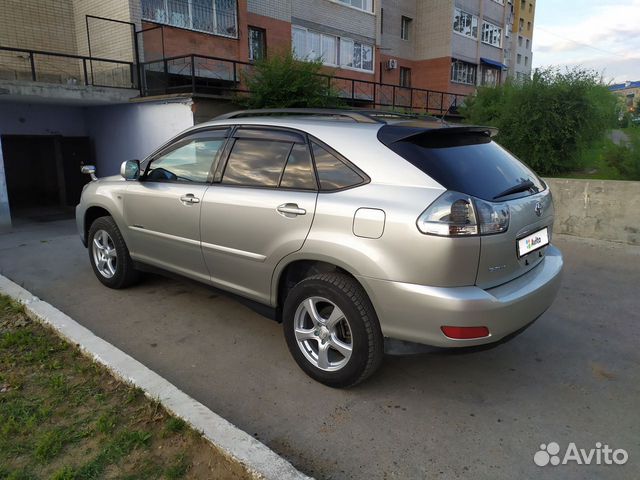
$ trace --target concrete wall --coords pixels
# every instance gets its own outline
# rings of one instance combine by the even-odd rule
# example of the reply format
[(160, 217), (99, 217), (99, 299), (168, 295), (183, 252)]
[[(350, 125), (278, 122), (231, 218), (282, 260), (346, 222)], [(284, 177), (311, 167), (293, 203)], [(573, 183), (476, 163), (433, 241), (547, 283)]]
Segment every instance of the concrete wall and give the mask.
[(553, 194), (556, 212), (554, 232), (635, 245), (640, 245), (640, 182), (592, 180), (562, 179), (549, 178), (545, 180), (549, 185)]
[(117, 174), (121, 163), (126, 160), (135, 159), (141, 160), (169, 139), (194, 124), (194, 118), (191, 107), (191, 100), (171, 102), (144, 103), (88, 108), (86, 114), (88, 132), (94, 143), (98, 177)]

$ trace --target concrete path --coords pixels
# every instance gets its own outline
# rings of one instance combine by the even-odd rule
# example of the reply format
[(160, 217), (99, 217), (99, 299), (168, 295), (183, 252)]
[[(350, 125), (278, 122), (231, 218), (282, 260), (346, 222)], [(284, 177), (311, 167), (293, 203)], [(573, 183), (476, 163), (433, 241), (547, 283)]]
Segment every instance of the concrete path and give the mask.
[[(0, 235), (0, 272), (57, 307), (239, 427), (260, 439), (306, 473), (321, 478), (541, 478), (633, 478), (640, 468), (640, 295), (640, 248), (559, 236), (555, 242), (567, 256), (564, 284), (557, 302), (535, 325), (514, 340), (493, 350), (470, 354), (431, 354), (405, 358), (388, 357), (379, 373), (360, 387), (344, 391), (328, 389), (305, 376), (289, 356), (279, 325), (252, 312), (236, 302), (195, 284), (150, 276), (145, 283), (125, 291), (109, 291), (95, 279), (89, 265), (87, 253), (78, 240), (71, 222), (28, 225), (12, 233)], [(564, 449), (570, 441), (587, 450), (599, 442), (627, 450), (630, 459), (625, 466), (534, 466), (533, 456), (542, 443), (557, 441)]]

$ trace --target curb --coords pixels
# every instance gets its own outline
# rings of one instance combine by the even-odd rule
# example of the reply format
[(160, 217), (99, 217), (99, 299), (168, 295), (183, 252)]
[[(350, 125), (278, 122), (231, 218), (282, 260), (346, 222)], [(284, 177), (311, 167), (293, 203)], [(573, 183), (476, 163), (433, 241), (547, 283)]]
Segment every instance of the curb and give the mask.
[(227, 457), (243, 465), (256, 478), (268, 480), (307, 480), (311, 478), (298, 471), (290, 463), (253, 437), (221, 417), (133, 358), (97, 336), (62, 312), (0, 274), (0, 293), (11, 297), (23, 305), (28, 316), (54, 329), (59, 335), (75, 345), (84, 353), (98, 363), (104, 366), (116, 377), (143, 390), (147, 396), (159, 401), (168, 411), (187, 422)]

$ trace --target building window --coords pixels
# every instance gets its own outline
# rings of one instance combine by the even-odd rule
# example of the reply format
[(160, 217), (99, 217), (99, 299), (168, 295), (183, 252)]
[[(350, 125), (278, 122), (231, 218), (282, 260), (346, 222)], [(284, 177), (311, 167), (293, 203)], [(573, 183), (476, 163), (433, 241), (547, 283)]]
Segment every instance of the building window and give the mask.
[(531, 22), (527, 22), (527, 30), (530, 31), (531, 31), (532, 25), (532, 23)]
[(294, 26), (292, 29), (292, 45), (294, 56), (301, 60), (309, 60), (314, 61), (318, 60), (327, 65), (338, 66), (338, 38), (334, 36), (322, 34), (303, 28)]
[(373, 72), (373, 46), (368, 44), (361, 43), (347, 38), (340, 38), (340, 66), (345, 67), (368, 71)]
[(238, 34), (237, 21), (237, 0), (142, 0), (142, 19), (157, 23), (224, 36), (236, 38)]
[(521, 0), (520, 5), (521, 11), (524, 11), (526, 4), (526, 0)]
[(322, 34), (302, 27), (292, 26), (292, 47), (295, 58), (302, 60), (320, 60), (325, 65), (346, 67), (373, 72), (373, 59), (374, 51), (372, 45), (361, 43), (345, 37), (337, 37), (332, 35)]
[(520, 18), (519, 21), (519, 32), (522, 33), (524, 28), (524, 19)]
[(411, 69), (409, 68), (404, 67), (400, 67), (400, 86), (409, 88), (410, 86), (411, 88)]
[(384, 10), (382, 7), (380, 10), (380, 33), (383, 34), (384, 30)]
[(521, 54), (517, 54), (517, 64), (520, 65), (522, 60), (522, 56)]
[(522, 36), (518, 36), (518, 46), (521, 47), (522, 47), (523, 43), (523, 38)]
[(266, 33), (265, 29), (249, 26), (248, 30), (249, 48), (249, 60), (254, 61), (263, 59), (266, 55)]
[(476, 79), (477, 65), (453, 59), (451, 67), (451, 81), (470, 85), (475, 85)]
[(528, 66), (529, 59), (526, 55), (524, 58), (524, 63), (525, 67)]
[(412, 19), (404, 16), (402, 16), (401, 19), (401, 38), (404, 40), (409, 40), (410, 36), (410, 30)]
[(496, 47), (500, 48), (502, 43), (502, 29), (496, 25), (485, 21), (482, 27), (482, 42), (489, 44)]
[(456, 32), (469, 37), (477, 38), (478, 34), (478, 18), (470, 13), (465, 12), (460, 9), (456, 8), (454, 12), (453, 25), (453, 30)]
[(531, 3), (529, 3), (529, 13), (533, 13), (533, 4)]
[(373, 12), (373, 0), (334, 0), (340, 3), (350, 6), (357, 9), (369, 12)]
[(482, 69), (482, 85), (487, 86), (497, 86), (499, 82), (500, 74), (499, 70), (485, 66)]
[(528, 38), (526, 41), (526, 49), (529, 49), (530, 47), (530, 41)]

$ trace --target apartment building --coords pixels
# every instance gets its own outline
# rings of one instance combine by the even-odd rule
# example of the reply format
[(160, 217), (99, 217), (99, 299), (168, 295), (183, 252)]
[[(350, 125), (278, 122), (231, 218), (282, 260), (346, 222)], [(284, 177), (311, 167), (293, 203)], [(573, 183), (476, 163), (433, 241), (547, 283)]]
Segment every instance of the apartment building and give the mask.
[(136, 10), (129, 1), (120, 0), (3, 0), (0, 10), (0, 229), (24, 220), (38, 221), (72, 215), (87, 177), (80, 173), (80, 165), (97, 163), (99, 175), (115, 174), (121, 161), (145, 156), (168, 138), (194, 123), (191, 99), (141, 101), (138, 81), (135, 31), (141, 22), (135, 23)]
[(532, 50), (536, 0), (513, 0), (513, 20), (508, 75), (519, 81), (530, 78), (532, 71), (532, 64), (533, 54)]
[(497, 85), (505, 80), (505, 47), (509, 39), (508, 23), (510, 10), (503, 0), (381, 0), (378, 13), (379, 45), (381, 64), (380, 81), (414, 87), (467, 94), (472, 93), (478, 85)]

